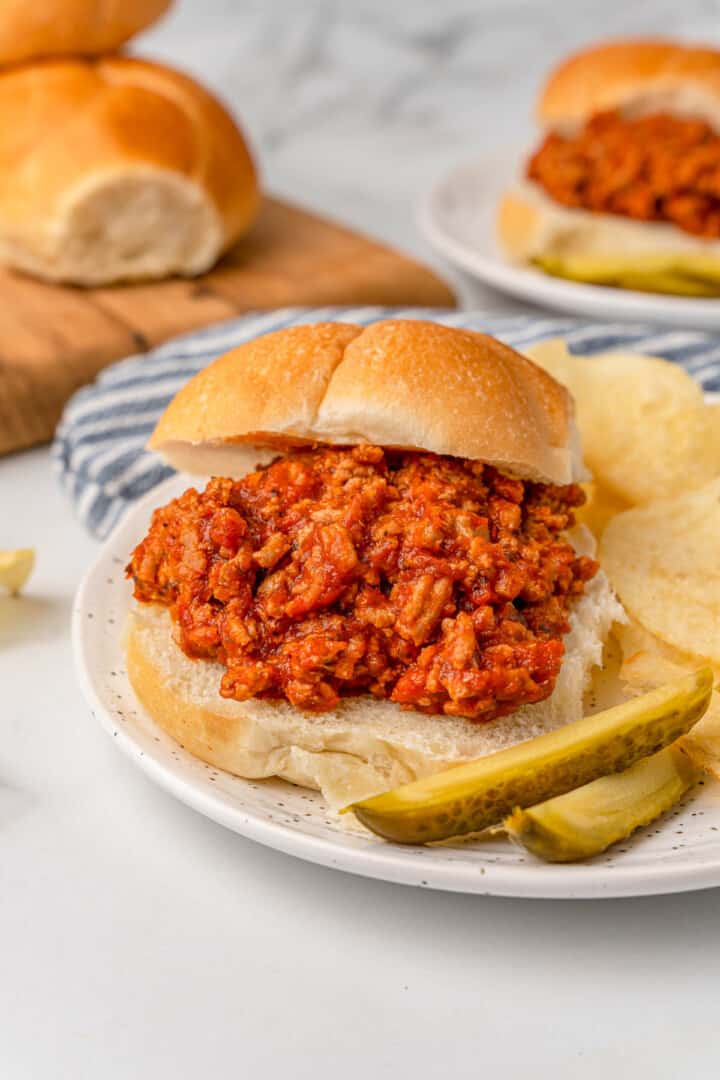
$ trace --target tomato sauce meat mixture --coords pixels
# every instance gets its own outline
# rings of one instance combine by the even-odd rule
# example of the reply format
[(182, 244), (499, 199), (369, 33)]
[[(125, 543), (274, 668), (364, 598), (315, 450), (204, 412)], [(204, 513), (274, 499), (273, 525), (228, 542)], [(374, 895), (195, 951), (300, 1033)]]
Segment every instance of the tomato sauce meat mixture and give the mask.
[(617, 112), (605, 112), (592, 116), (579, 133), (571, 136), (550, 133), (530, 161), (527, 171), (529, 178), (539, 183), (554, 200), (566, 206), (616, 214), (647, 221), (653, 220), (669, 222), (690, 233), (707, 238), (720, 238), (720, 137), (705, 121), (660, 114), (623, 119)]
[(394, 453), (369, 444), (347, 449), (322, 448), (292, 452), (238, 481), (213, 478), (201, 494), (192, 488), (154, 514), (148, 536), (137, 546), (128, 568), (138, 600), (170, 606), (178, 643), (188, 657), (215, 659), (226, 667), (219, 693), (240, 701), (253, 697), (285, 699), (301, 709), (320, 711), (334, 707), (342, 696), (368, 692), (418, 710), (487, 721), (551, 694), (561, 665), (570, 604), (598, 569), (594, 560), (578, 556), (560, 533), (573, 523), (572, 509), (585, 501), (580, 487), (521, 482), (475, 462), (423, 453)]

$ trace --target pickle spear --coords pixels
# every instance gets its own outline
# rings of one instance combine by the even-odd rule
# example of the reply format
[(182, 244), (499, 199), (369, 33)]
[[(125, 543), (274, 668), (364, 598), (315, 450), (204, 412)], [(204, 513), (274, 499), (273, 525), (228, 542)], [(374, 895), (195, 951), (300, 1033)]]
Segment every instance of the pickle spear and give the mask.
[(671, 255), (651, 256), (641, 260), (634, 258), (631, 265), (626, 258), (595, 256), (556, 256), (536, 258), (534, 262), (551, 275), (571, 280), (615, 286), (652, 292), (694, 296), (717, 296), (720, 291), (720, 283), (718, 279), (718, 261), (706, 258)]
[(624, 772), (602, 777), (582, 787), (527, 809), (516, 809), (504, 823), (505, 829), (513, 839), (537, 856), (551, 862), (569, 862), (588, 858), (605, 850), (614, 843), (627, 837), (636, 829), (649, 823), (676, 803), (700, 776), (700, 772), (678, 746), (671, 745), (651, 756), (639, 761)]
[(481, 759), (460, 765), (350, 806), (360, 822), (380, 836), (399, 843), (426, 843), (477, 831), (499, 823), (516, 808), (532, 806), (586, 784), (602, 776), (621, 771), (675, 741), (701, 717), (709, 704), (713, 681), (712, 669), (704, 668), (671, 683), (605, 711)]

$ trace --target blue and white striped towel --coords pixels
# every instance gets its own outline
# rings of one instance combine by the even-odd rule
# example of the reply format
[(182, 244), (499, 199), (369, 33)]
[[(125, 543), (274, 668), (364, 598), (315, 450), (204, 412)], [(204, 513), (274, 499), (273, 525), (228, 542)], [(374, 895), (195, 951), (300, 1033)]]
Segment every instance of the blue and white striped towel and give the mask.
[(223, 352), (266, 332), (302, 323), (336, 319), (365, 325), (384, 317), (430, 318), (450, 326), (460, 326), (487, 332), (518, 348), (548, 337), (564, 336), (575, 353), (590, 354), (622, 346), (672, 359), (691, 373), (709, 391), (720, 391), (720, 339), (704, 332), (664, 330), (645, 325), (589, 323), (574, 319), (549, 316), (500, 316), (482, 312), (452, 312), (413, 308), (324, 308), (286, 309), (240, 317), (176, 339), (148, 353), (128, 358), (106, 369), (93, 384), (79, 391), (66, 406), (53, 446), (53, 461), (83, 523), (96, 537), (105, 537), (132, 502), (173, 472), (144, 448), (157, 419), (173, 395), (191, 376)]

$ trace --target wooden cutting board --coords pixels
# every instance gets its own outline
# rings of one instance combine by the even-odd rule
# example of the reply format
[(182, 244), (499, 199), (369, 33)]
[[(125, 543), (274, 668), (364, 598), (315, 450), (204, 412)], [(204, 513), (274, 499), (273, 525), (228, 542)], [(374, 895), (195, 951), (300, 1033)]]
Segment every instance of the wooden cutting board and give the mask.
[(453, 307), (456, 301), (448, 287), (428, 269), (402, 255), (348, 229), (296, 207), (268, 198), (254, 228), (213, 271), (199, 278), (92, 289), (82, 289), (50, 285), (0, 269), (0, 454), (50, 440), (64, 404), (77, 388), (93, 379), (100, 369), (119, 358), (149, 349), (175, 335), (252, 310), (298, 305), (375, 304)]

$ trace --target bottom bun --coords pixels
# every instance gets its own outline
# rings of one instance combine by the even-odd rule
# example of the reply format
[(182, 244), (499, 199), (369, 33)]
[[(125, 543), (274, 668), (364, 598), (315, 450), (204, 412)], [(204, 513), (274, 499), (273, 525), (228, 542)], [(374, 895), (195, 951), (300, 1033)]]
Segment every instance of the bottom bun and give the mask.
[(543, 702), (523, 707), (511, 715), (480, 725), (461, 718), (421, 714), (366, 695), (344, 699), (336, 709), (320, 714), (305, 713), (287, 703), (254, 699), (241, 702), (220, 698), (218, 688), (224, 669), (217, 663), (188, 659), (174, 642), (169, 609), (153, 605), (136, 606), (131, 616), (127, 636), (127, 670), (133, 688), (149, 715), (190, 753), (223, 770), (248, 779), (277, 776), (305, 787), (320, 790), (330, 807), (337, 808), (456, 764), (486, 755), (580, 718), (591, 668), (601, 661), (603, 644), (613, 621), (625, 619), (603, 573), (599, 572), (576, 603), (570, 617), (571, 630), (565, 638), (566, 654), (553, 694)]
[(515, 263), (533, 263), (550, 274), (577, 281), (656, 292), (702, 296), (720, 295), (720, 241), (698, 238), (669, 223), (640, 221), (621, 216), (568, 208), (554, 202), (537, 185), (526, 183), (502, 197), (498, 210), (497, 226), (499, 239), (508, 258)]

